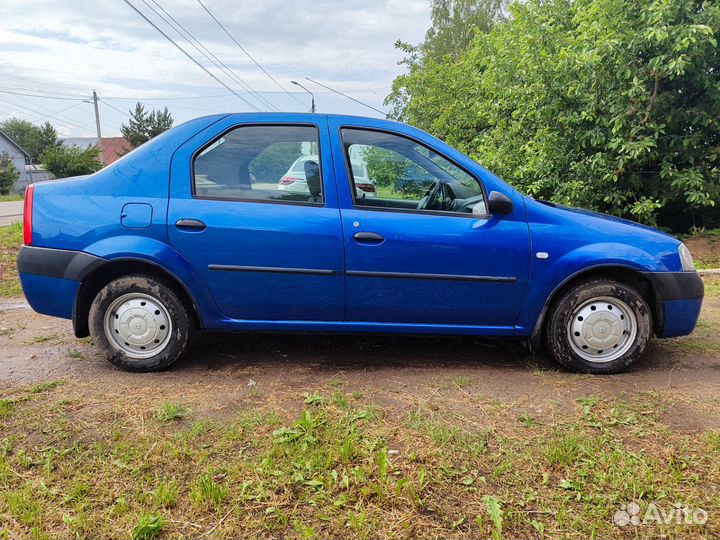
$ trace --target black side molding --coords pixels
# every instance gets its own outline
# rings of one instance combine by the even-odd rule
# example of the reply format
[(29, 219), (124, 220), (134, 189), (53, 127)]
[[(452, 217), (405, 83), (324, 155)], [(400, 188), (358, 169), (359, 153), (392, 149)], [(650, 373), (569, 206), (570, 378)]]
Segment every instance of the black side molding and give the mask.
[(701, 299), (704, 295), (704, 284), (698, 272), (694, 271), (686, 272), (642, 272), (641, 274), (650, 281), (661, 300)]
[(331, 269), (311, 269), (305, 268), (283, 267), (246, 266), (234, 265), (209, 264), (207, 269), (217, 271), (244, 272), (277, 273), (282, 274), (328, 275), (332, 275), (336, 272)]
[(23, 245), (20, 250), (17, 260), (17, 266), (20, 273), (32, 274), (77, 281), (81, 281), (94, 269), (106, 262), (105, 259), (84, 252), (60, 249), (31, 246)]
[(371, 271), (359, 271), (349, 270), (345, 272), (346, 276), (376, 278), (405, 279), (430, 280), (453, 281), (495, 282), (496, 283), (515, 283), (518, 278), (510, 276), (486, 276), (468, 275), (446, 274), (413, 273), (411, 272), (393, 272)]

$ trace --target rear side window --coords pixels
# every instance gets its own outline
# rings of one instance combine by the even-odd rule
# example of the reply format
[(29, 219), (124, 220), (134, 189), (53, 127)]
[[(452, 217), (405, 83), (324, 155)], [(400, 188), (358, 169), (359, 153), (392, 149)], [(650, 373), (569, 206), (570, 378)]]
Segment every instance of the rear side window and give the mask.
[[(391, 133), (363, 129), (345, 128), (341, 133), (354, 189), (355, 207), (377, 208), (425, 212), (448, 212), (462, 214), (486, 214), (484, 191), (479, 181), (472, 175), (435, 151), (411, 139)], [(357, 188), (369, 181), (373, 184), (373, 191), (367, 194)], [(370, 180), (361, 177), (361, 172), (365, 173)]]
[(301, 126), (271, 125), (267, 126), (241, 126), (225, 133), (204, 147), (195, 157), (193, 164), (193, 193), (195, 197), (265, 202), (282, 202), (302, 204), (324, 204), (321, 165), (319, 155), (319, 140), (317, 128), (313, 126)]

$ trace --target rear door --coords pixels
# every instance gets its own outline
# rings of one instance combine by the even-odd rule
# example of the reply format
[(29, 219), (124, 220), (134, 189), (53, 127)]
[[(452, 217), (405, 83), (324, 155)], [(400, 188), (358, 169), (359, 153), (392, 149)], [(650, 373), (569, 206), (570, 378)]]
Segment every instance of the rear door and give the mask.
[[(472, 170), (464, 157), (464, 165), (433, 147), (433, 138), (412, 129), (416, 137), (375, 127), (371, 120), (349, 120), (330, 117), (344, 231), (347, 285), (347, 318), (352, 321), (483, 326), (491, 334), (512, 334), (524, 297), (529, 273), (530, 240), (521, 197), (510, 188), (488, 175), (483, 180), (480, 168)], [(488, 189), (501, 189), (516, 202), (514, 213), (504, 216), (488, 216), (486, 204)], [(376, 196), (360, 195), (354, 187), (353, 170), (364, 167), (376, 185)]]
[[(343, 320), (345, 303), (343, 246), (340, 218), (325, 118), (316, 115), (293, 116), (291, 121), (268, 122), (243, 115), (228, 117), (190, 140), (177, 151), (173, 159), (168, 217), (168, 233), (171, 244), (193, 264), (203, 276), (222, 314), (229, 318), (248, 320)], [(305, 164), (306, 187), (301, 192), (279, 189), (281, 180), (293, 163), (303, 156), (317, 156)]]

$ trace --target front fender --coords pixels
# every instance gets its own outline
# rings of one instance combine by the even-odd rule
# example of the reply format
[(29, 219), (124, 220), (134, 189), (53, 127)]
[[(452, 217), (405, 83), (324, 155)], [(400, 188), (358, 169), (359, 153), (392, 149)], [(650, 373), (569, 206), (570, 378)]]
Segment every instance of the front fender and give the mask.
[(564, 284), (583, 273), (601, 268), (621, 268), (641, 272), (657, 272), (670, 270), (658, 258), (639, 248), (628, 244), (609, 242), (602, 242), (580, 246), (565, 253), (553, 260), (551, 251), (546, 259), (533, 258), (528, 289), (525, 302), (516, 326), (516, 334), (529, 336), (533, 333), (553, 296)]
[(206, 284), (194, 266), (183, 256), (172, 247), (158, 240), (147, 237), (126, 235), (105, 238), (88, 246), (84, 251), (110, 261), (142, 261), (158, 266), (172, 275), (184, 286), (198, 310), (198, 315), (201, 320), (216, 319), (221, 317), (217, 306)]

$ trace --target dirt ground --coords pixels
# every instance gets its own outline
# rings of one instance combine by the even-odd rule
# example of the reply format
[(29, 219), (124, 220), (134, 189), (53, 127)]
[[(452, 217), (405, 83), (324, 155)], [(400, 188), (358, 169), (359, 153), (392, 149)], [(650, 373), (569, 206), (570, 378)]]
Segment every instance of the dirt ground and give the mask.
[(449, 391), (470, 393), (539, 412), (559, 402), (573, 403), (577, 396), (618, 396), (658, 390), (676, 396), (663, 421), (679, 432), (691, 433), (720, 427), (720, 296), (707, 296), (698, 328), (693, 336), (672, 340), (653, 340), (645, 354), (628, 373), (611, 376), (588, 376), (564, 372), (545, 356), (533, 356), (517, 343), (458, 337), (433, 337), (223, 334), (205, 334), (196, 341), (188, 355), (166, 373), (134, 374), (120, 371), (102, 358), (88, 339), (74, 339), (70, 321), (41, 316), (30, 310), (21, 299), (0, 299), (0, 394), (10, 395), (20, 389), (41, 383), (59, 380), (101, 392), (164, 396), (167, 400), (191, 393), (196, 403), (205, 403), (207, 415), (221, 415), (245, 404), (266, 404), (295, 411), (299, 394), (322, 387), (341, 386), (344, 392), (360, 391), (388, 409), (404, 415), (418, 399), (442, 408)]

